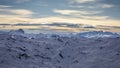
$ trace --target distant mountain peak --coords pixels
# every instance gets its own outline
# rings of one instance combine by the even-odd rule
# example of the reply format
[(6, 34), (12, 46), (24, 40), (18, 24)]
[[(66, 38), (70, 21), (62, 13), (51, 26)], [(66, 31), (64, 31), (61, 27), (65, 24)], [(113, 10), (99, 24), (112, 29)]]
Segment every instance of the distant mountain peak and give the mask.
[(116, 33), (109, 32), (99, 31), (92, 31), (88, 32), (79, 33), (76, 35), (80, 37), (91, 38), (101, 38), (114, 37), (119, 37), (120, 35)]
[(19, 29), (17, 30), (12, 30), (8, 33), (11, 34), (24, 34), (25, 33), (23, 29)]

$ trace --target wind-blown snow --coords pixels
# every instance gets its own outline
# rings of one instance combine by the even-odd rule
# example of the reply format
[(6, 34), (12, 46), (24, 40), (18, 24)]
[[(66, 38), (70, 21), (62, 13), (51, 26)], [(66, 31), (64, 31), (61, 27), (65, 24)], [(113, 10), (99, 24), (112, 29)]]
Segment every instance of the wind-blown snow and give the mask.
[(41, 34), (26, 34), (23, 30), (19, 29), (21, 30), (6, 32), (0, 32), (0, 68), (120, 68), (120, 35), (116, 33), (106, 32), (98, 31), (88, 32), (73, 34)]

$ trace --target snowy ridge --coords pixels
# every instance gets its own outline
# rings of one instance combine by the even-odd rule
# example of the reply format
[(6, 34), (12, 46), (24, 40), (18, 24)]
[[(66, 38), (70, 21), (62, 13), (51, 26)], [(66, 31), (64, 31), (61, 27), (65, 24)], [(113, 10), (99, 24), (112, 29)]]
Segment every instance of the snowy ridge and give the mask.
[(90, 31), (92, 32), (87, 32), (79, 33), (76, 35), (80, 37), (91, 38), (111, 38), (120, 37), (120, 34), (116, 33), (109, 32), (97, 31)]
[(118, 33), (107, 32), (101, 31), (91, 31), (87, 32), (73, 33), (63, 33), (49, 34), (40, 33), (38, 34), (28, 34), (23, 31), (25, 30), (20, 29), (18, 30), (12, 30), (8, 32), (1, 31), (0, 34), (5, 33), (7, 33), (11, 35), (21, 35), (25, 37), (32, 38), (45, 38), (58, 37), (70, 37), (68, 38), (72, 37), (83, 38), (111, 38), (120, 37), (120, 34)]

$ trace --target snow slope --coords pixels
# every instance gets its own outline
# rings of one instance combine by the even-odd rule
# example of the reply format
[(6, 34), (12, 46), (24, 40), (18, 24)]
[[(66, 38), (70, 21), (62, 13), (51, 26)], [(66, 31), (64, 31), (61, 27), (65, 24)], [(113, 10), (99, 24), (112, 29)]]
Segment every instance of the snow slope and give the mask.
[[(12, 33), (10, 32), (1, 32), (0, 35), (0, 68), (120, 68), (120, 38), (119, 34), (117, 34), (106, 32), (90, 32), (75, 34), (69, 34), (69, 36), (65, 35), (60, 35), (56, 34), (52, 35), (48, 34), (49, 35), (39, 34), (26, 34), (21, 30), (17, 30), (19, 31), (12, 31)], [(99, 38), (93, 39), (97, 36), (93, 37), (89, 37), (88, 36), (95, 36), (93, 35), (98, 35)], [(103, 36), (103, 35), (111, 35), (109, 36)], [(101, 35), (102, 33), (102, 38)], [(86, 36), (87, 35), (88, 35), (87, 37)], [(33, 37), (30, 37), (31, 36)]]

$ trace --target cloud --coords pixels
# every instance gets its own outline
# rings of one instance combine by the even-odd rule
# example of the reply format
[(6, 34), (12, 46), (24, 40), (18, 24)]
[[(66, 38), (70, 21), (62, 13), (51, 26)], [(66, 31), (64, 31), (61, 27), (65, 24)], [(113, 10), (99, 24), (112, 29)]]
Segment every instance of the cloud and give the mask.
[[(90, 6), (88, 6), (88, 8), (97, 9), (98, 8), (102, 9), (113, 8), (115, 6), (111, 4), (98, 4), (95, 6), (96, 5)], [(84, 8), (86, 7), (85, 5)]]
[(60, 10), (57, 9), (53, 10), (53, 12), (64, 15), (89, 15), (102, 13), (102, 11), (89, 11), (77, 10)]
[(87, 11), (73, 10), (53, 10), (53, 12), (60, 14), (62, 15), (60, 16), (68, 15), (70, 17), (78, 18), (92, 20), (104, 20), (109, 18), (109, 16), (100, 16), (98, 15), (98, 16), (94, 14), (98, 14), (102, 13), (102, 11)]
[[(70, 0), (69, 3), (70, 7), (75, 8), (79, 8), (86, 9), (84, 8), (89, 9), (102, 9), (111, 8), (115, 6), (116, 5), (111, 4), (103, 3), (99, 0)], [(94, 2), (95, 2), (95, 3), (94, 4)], [(88, 4), (85, 4), (86, 3)], [(91, 5), (91, 3), (92, 3), (92, 4)]]
[(13, 23), (22, 22), (29, 21), (30, 23), (31, 19), (30, 18), (32, 14), (33, 14), (35, 13), (31, 11), (26, 9), (14, 9), (10, 8), (13, 6), (1, 5), (0, 6), (1, 7), (3, 8), (0, 8), (0, 23), (6, 23), (4, 22), (9, 23)]
[(0, 5), (0, 8), (8, 8), (12, 6), (4, 5)]
[(109, 16), (80, 16), (80, 18), (92, 20), (105, 20), (109, 19)]
[[(53, 16), (49, 17), (41, 18), (32, 19), (32, 22), (41, 23), (49, 23), (58, 22), (63, 23), (61, 22), (65, 23), (64, 22), (68, 23), (81, 24), (82, 23), (83, 24), (96, 25), (111, 25), (109, 26), (113, 25), (117, 25), (116, 24), (119, 26), (120, 26), (119, 21), (120, 23), (120, 20), (104, 19), (108, 17), (100, 17), (103, 19), (99, 20), (86, 19), (76, 18), (62, 17), (51, 17)], [(114, 22), (114, 23), (113, 24), (113, 22)]]
[(21, 3), (26, 2), (31, 0), (15, 0), (16, 3)]
[[(7, 8), (3, 8), (1, 9), (0, 10), (2, 12), (3, 12), (0, 16), (0, 17), (4, 17), (8, 16), (8, 17), (13, 16), (17, 17), (15, 16), (20, 17), (28, 17), (32, 15), (33, 14), (35, 13), (29, 10), (23, 9), (13, 9)], [(6, 13), (7, 13), (7, 14), (6, 15)]]
[(83, 3), (94, 2), (98, 0), (71, 0), (70, 3)]
[(59, 10), (55, 9), (54, 11), (53, 9), (53, 12), (65, 15), (69, 15), (75, 13), (79, 13), (79, 11), (75, 10)]
[(19, 15), (29, 15), (33, 14), (33, 12), (29, 10), (21, 9), (17, 9), (13, 10), (8, 10), (8, 12), (13, 13)]
[[(107, 16), (89, 16), (89, 14), (97, 14), (102, 12), (98, 11), (87, 11), (73, 10), (54, 10), (55, 13), (61, 14), (61, 16), (52, 16), (40, 18), (31, 18), (31, 15), (35, 13), (29, 10), (23, 9), (1, 9), (0, 10), (1, 11), (8, 12), (9, 14), (10, 15), (6, 14), (0, 14), (0, 23), (6, 23), (4, 22), (9, 23), (29, 23), (27, 22), (32, 23), (46, 23), (61, 22), (59, 23), (63, 22), (70, 23), (74, 23), (78, 24), (78, 23), (82, 24), (80, 23), (85, 24), (91, 24), (95, 25), (97, 24), (101, 24), (101, 22), (106, 22), (104, 21), (108, 20), (109, 17)], [(65, 15), (70, 15), (68, 16), (63, 16)], [(77, 17), (75, 16), (79, 16), (79, 18)], [(77, 15), (80, 14), (82, 15)], [(85, 17), (84, 15), (85, 13)], [(72, 17), (73, 16), (75, 17)]]
[(110, 8), (114, 7), (114, 5), (108, 4), (103, 4), (99, 7), (104, 8)]
[(21, 3), (22, 3), (30, 1), (31, 0), (0, 0), (1, 3), (4, 2), (3, 4), (9, 3), (9, 5), (12, 3), (18, 3), (16, 4)]
[(99, 9), (97, 8), (101, 9), (104, 9), (111, 8), (115, 7), (115, 5), (109, 4), (96, 4), (92, 5), (70, 5), (70, 7), (75, 8), (81, 8), (94, 9)]
[[(59, 14), (62, 16), (63, 16), (77, 18), (85, 19), (92, 20), (104, 20), (109, 18), (109, 16), (100, 16), (95, 14), (99, 14), (103, 12), (101, 11), (87, 11), (83, 10), (85, 11), (81, 10), (56, 10), (58, 9), (52, 11)], [(66, 16), (66, 15), (67, 15), (68, 16)]]
[(30, 22), (30, 18), (26, 18), (18, 17), (10, 16), (12, 17), (1, 17), (0, 19), (0, 23), (7, 23), (11, 24), (16, 23), (27, 22), (27, 21)]
[[(0, 23), (12, 23), (10, 24), (15, 23), (50, 23), (57, 22), (62, 23), (64, 22), (69, 23), (82, 24), (80, 23), (84, 24), (97, 25), (108, 25), (112, 26), (110, 25), (120, 26), (119, 21), (120, 23), (120, 20), (118, 20), (110, 19), (109, 16), (98, 16), (103, 14), (100, 14), (104, 11), (102, 10), (95, 10), (100, 7), (103, 8), (110, 8), (115, 6), (111, 6), (107, 4), (103, 4), (105, 5), (101, 4), (98, 8), (97, 6), (99, 5), (97, 4), (96, 6), (96, 4), (92, 6), (97, 7), (97, 8), (96, 8), (93, 10), (86, 9), (80, 10), (81, 9), (77, 10), (71, 8), (71, 11), (70, 9), (66, 9), (62, 10), (63, 9), (55, 9), (52, 11), (58, 15), (60, 16), (53, 15), (55, 16), (49, 16), (41, 18), (32, 18), (32, 16), (34, 13), (33, 11), (25, 9), (17, 9), (7, 8), (11, 6), (0, 5), (3, 8), (0, 8)], [(89, 0), (80, 0), (84, 2), (77, 2), (80, 3), (94, 2), (97, 0), (92, 1), (92, 0), (87, 1)], [(86, 8), (90, 6), (85, 6), (80, 4), (79, 7), (81, 7)]]
[(112, 26), (110, 25), (115, 26), (117, 26), (115, 25), (120, 26), (119, 21), (120, 23), (120, 20), (116, 20), (108, 19), (98, 20), (86, 19), (76, 18), (62, 17), (53, 16), (53, 18), (51, 15), (50, 17), (38, 18), (33, 18), (19, 17), (8, 17), (0, 18), (0, 23), (4, 23), (5, 25), (5, 22), (10, 23), (8, 24), (12, 23), (10, 24), (21, 23), (25, 23), (23, 24), (28, 23), (35, 23), (33, 24), (37, 23), (35, 24), (40, 23), (53, 23), (54, 22), (63, 23), (67, 22), (66, 23), (81, 24), (97, 25), (105, 25)]

